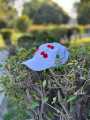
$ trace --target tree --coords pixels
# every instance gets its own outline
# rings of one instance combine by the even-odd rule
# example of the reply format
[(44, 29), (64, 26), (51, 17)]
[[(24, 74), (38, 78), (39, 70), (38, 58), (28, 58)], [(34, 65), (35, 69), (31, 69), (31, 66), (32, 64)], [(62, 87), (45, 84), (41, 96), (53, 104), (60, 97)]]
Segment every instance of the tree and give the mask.
[(90, 24), (90, 3), (88, 4), (82, 4), (84, 5), (80, 7), (78, 17), (78, 22), (81, 24)]
[[(90, 11), (90, 0), (81, 0), (80, 3), (77, 3), (76, 6), (78, 17), (77, 15), (77, 20), (79, 24), (90, 24), (90, 13), (89, 15)], [(86, 3), (86, 1), (87, 1), (87, 2)]]
[[(6, 26), (13, 27), (13, 21), (17, 16), (17, 14), (16, 10), (11, 3), (11, 0), (0, 0), (0, 21), (4, 22), (2, 21), (6, 22), (4, 23), (8, 25)], [(6, 27), (4, 26), (6, 25), (0, 27), (1, 28)], [(12, 1), (13, 1), (14, 0), (12, 0)]]
[(29, 16), (29, 18), (33, 18), (35, 14), (40, 7), (42, 3), (41, 1), (37, 0), (32, 0), (30, 1), (25, 3), (24, 6), (23, 14)]
[[(3, 26), (0, 26), (0, 28), (3, 28), (8, 27), (8, 24), (10, 28), (10, 23), (16, 16), (17, 15), (16, 10), (13, 6), (10, 5), (11, 0), (0, 0), (0, 21), (2, 22), (1, 25), (3, 22)], [(15, 47), (12, 43), (11, 36), (12, 32), (8, 29), (4, 29), (6, 30), (1, 30), (0, 32), (6, 45), (8, 46), (10, 55), (15, 54)]]
[(50, 1), (46, 0), (47, 1), (43, 0), (42, 1), (40, 0), (31, 0), (33, 1), (29, 2), (24, 5), (24, 9), (23, 14), (24, 14), (28, 15), (30, 19), (32, 19), (33, 22), (37, 24), (48, 23), (56, 23), (54, 24), (59, 23), (66, 23), (68, 21), (69, 17), (63, 10), (63, 9), (56, 4), (51, 0)]
[(80, 0), (81, 3), (86, 3), (90, 1), (90, 0)]
[(12, 18), (16, 16), (16, 9), (12, 6), (10, 4), (10, 0), (0, 0), (0, 18), (3, 19), (7, 19), (7, 20)]
[(47, 4), (43, 4), (38, 10), (34, 16), (33, 21), (33, 22), (37, 24), (40, 24), (44, 23), (42, 24), (48, 23), (52, 23), (56, 24), (61, 23), (67, 23), (69, 18), (67, 14), (61, 9), (63, 8), (61, 8), (56, 4), (52, 3), (54, 4), (50, 4), (46, 3)]

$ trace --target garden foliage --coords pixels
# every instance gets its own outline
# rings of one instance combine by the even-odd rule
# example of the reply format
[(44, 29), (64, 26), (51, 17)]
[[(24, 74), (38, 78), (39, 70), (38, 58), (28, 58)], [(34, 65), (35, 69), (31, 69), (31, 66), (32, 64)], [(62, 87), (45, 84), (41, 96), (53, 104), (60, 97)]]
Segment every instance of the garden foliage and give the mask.
[(17, 17), (16, 24), (16, 29), (22, 32), (25, 32), (28, 28), (30, 21), (27, 16), (22, 16), (18, 18)]
[[(90, 13), (89, 15), (90, 9), (90, 0), (80, 0), (80, 2), (76, 2), (77, 16), (77, 20), (79, 24), (85, 25), (90, 24)], [(88, 16), (88, 17), (87, 18), (87, 16)]]
[(67, 23), (69, 19), (69, 15), (59, 6), (54, 2), (53, 1), (43, 0), (39, 1), (41, 0), (32, 0), (28, 2), (24, 5), (23, 14), (28, 16), (33, 22), (33, 23), (38, 24), (49, 24), (51, 23), (56, 24), (60, 24)]
[(9, 58), (7, 61), (6, 67), (8, 71), (6, 75), (2, 77), (1, 81), (5, 89), (7, 97), (9, 101), (8, 109), (9, 111), (5, 116), (5, 118), (10, 118), (7, 120), (24, 120), (28, 119), (39, 120), (56, 120), (54, 119), (61, 120), (79, 120), (90, 119), (90, 90), (90, 47), (86, 45), (86, 47), (82, 45), (81, 47), (69, 48), (70, 50), (70, 58), (67, 64), (60, 67), (59, 68), (51, 69), (41, 72), (37, 72), (30, 70), (29, 70), (24, 66), (20, 63), (25, 60), (33, 56), (34, 51), (35, 53), (35, 48), (33, 48), (29, 50), (24, 49), (19, 49), (17, 55)]
[[(18, 42), (17, 43), (19, 47), (27, 48), (36, 47), (34, 46), (39, 46), (41, 44), (48, 42), (56, 42), (60, 40), (62, 38), (67, 38), (67, 34), (69, 29), (69, 27), (65, 26), (57, 26), (59, 27), (55, 26), (51, 25), (53, 26), (49, 26), (46, 28), (35, 30), (31, 30), (29, 31), (28, 29), (28, 35), (27, 33), (25, 34), (24, 34), (17, 39)], [(81, 27), (77, 26), (73, 27), (72, 26), (72, 31), (76, 30), (78, 34), (79, 34), (81, 35), (84, 31), (85, 30)]]

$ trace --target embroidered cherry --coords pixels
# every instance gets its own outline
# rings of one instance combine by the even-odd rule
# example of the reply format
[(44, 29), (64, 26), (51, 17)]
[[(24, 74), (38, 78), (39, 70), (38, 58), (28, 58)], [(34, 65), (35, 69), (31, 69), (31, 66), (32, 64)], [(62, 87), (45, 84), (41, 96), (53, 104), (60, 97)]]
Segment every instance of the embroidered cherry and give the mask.
[(44, 58), (48, 58), (48, 54), (46, 52), (43, 56)]
[(44, 58), (48, 58), (48, 54), (46, 52), (42, 51), (41, 54)]
[(50, 44), (48, 44), (47, 47), (51, 49), (54, 49), (54, 46)]
[(42, 50), (41, 55), (44, 55), (46, 53), (43, 51)]

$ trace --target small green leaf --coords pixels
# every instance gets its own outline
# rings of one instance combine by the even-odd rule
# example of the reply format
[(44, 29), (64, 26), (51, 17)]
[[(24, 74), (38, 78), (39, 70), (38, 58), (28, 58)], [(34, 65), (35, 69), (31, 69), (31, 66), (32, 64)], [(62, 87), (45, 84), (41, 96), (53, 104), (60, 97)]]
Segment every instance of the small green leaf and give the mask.
[(4, 67), (2, 66), (4, 65), (0, 64), (0, 68)]
[(68, 100), (66, 101), (69, 102), (73, 101), (78, 98), (76, 97), (78, 96), (70, 96)]
[(43, 82), (43, 86), (45, 89), (46, 85), (46, 80), (44, 80)]
[(31, 108), (34, 109), (38, 106), (39, 106), (39, 103), (35, 101), (32, 101), (32, 103)]
[(48, 97), (44, 97), (44, 102), (47, 102), (48, 101)]
[(52, 103), (52, 104), (56, 102), (57, 97), (54, 97)]

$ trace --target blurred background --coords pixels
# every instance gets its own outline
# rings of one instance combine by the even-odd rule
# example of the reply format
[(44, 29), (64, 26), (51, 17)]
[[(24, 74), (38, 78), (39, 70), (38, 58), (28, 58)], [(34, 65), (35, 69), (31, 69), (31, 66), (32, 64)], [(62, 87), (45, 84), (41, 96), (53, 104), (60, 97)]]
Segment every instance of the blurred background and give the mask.
[[(4, 48), (6, 44), (9, 48), (10, 46), (10, 44), (19, 45), (19, 46), (24, 44), (22, 43), (25, 42), (24, 46), (25, 44), (27, 47), (27, 44), (34, 45), (44, 42), (48, 41), (56, 41), (61, 38), (68, 39), (68, 40), (73, 39), (77, 39), (71, 42), (74, 42), (76, 44), (80, 44), (81, 42), (86, 43), (90, 42), (89, 38), (90, 34), (90, 14), (89, 16), (90, 6), (89, 8), (90, 1), (88, 0), (87, 1), (81, 0), (50, 0), (0, 0), (0, 48)], [(26, 42), (30, 42), (29, 44)], [(28, 39), (29, 36), (29, 41)]]

